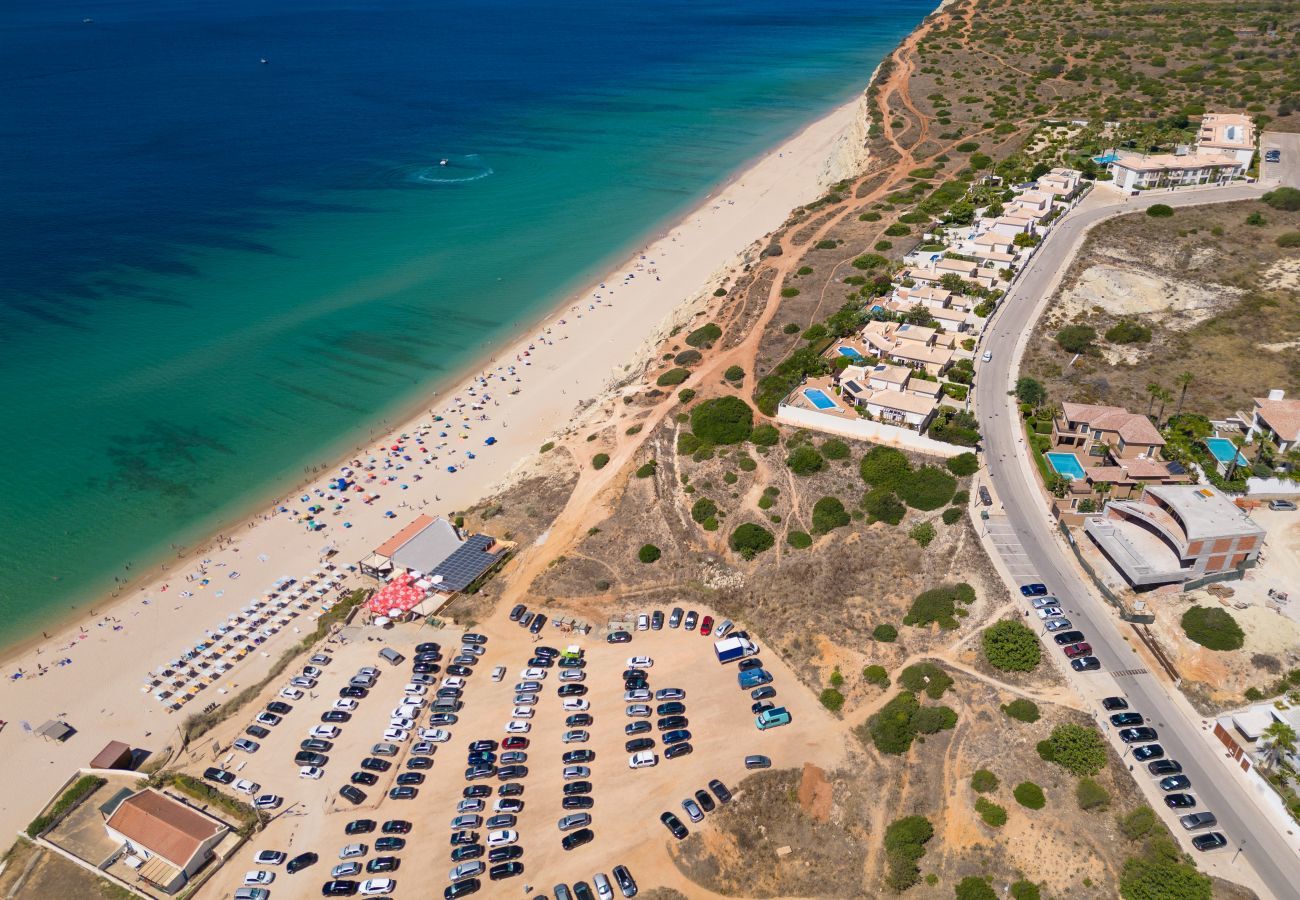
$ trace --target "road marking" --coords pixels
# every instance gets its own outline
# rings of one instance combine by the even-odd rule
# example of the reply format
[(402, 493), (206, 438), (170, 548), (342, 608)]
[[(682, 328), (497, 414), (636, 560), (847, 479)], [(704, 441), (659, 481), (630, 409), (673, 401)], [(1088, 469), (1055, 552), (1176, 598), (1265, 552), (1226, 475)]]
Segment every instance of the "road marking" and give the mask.
[(1123, 670), (1111, 673), (1113, 677), (1122, 677), (1144, 675), (1150, 674), (1148, 670), (1140, 668), (1138, 669), (1131, 669)]

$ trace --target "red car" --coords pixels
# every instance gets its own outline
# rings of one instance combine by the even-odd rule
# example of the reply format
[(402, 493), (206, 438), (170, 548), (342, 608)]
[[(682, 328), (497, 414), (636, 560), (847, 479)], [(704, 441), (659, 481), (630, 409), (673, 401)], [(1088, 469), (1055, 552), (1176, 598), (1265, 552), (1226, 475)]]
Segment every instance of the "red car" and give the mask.
[(1090, 645), (1085, 642), (1081, 642), (1064, 647), (1064, 652), (1067, 657), (1073, 659), (1073, 658), (1091, 655), (1092, 649)]
[(700, 624), (699, 633), (705, 637), (711, 633), (714, 621), (711, 616), (704, 616)]
[(511, 736), (504, 739), (501, 744), (501, 747), (506, 750), (521, 750), (526, 749), (529, 745), (529, 739), (521, 736)]

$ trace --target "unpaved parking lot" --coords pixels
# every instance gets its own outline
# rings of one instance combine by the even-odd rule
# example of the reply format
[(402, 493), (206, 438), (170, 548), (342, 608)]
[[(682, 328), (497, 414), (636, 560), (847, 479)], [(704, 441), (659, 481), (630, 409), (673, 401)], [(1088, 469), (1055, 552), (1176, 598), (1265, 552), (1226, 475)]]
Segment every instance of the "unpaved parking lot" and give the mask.
[[(383, 732), (409, 678), (414, 646), (428, 640), (442, 644), (445, 665), (459, 646), (462, 631), (404, 627), (370, 633), (383, 639), (328, 646), (332, 659), (313, 694), (297, 702), (255, 754), (235, 753), (232, 764), (244, 763), (239, 774), (286, 798), (273, 820), (201, 892), (205, 899), (232, 895), (259, 849), (281, 849), (291, 856), (310, 850), (321, 855), (317, 865), (291, 876), (278, 866), (271, 898), (318, 896), (344, 845), (355, 840), (372, 846), (378, 832), (349, 839), (343, 829), (352, 819), (404, 819), (413, 823), (395, 878), (395, 897), (440, 897), (450, 869), (449, 823), (462, 796), (468, 743), (482, 739), (503, 740), (513, 705), (514, 686), (538, 644), (563, 650), (574, 643), (585, 651), (590, 742), (564, 745), (565, 719), (556, 667), (548, 670), (531, 723), (518, 831), (524, 874), (501, 882), (484, 881), (480, 896), (520, 896), (526, 884), (548, 895), (556, 882), (570, 883), (627, 863), (643, 888), (677, 876), (675, 872), (645, 870), (666, 864), (665, 846), (673, 840), (657, 817), (670, 808), (691, 828), (680, 801), (715, 777), (732, 787), (745, 775), (743, 757), (757, 752), (771, 757), (775, 767), (796, 767), (809, 760), (833, 767), (845, 753), (841, 728), (773, 653), (761, 656), (778, 693), (776, 701), (792, 711), (793, 724), (761, 733), (755, 726), (748, 692), (738, 689), (735, 665), (720, 666), (713, 653), (713, 638), (679, 630), (633, 632), (632, 643), (610, 645), (600, 638), (565, 635), (548, 625), (537, 639), (499, 613), (473, 630), (488, 636), (486, 651), (466, 685), (463, 706), (449, 742), (437, 745), (433, 767), (413, 800), (390, 800), (386, 793), (410, 752), (409, 741), (359, 807), (340, 800), (337, 792)], [(661, 759), (655, 768), (634, 770), (628, 768), (622, 671), (633, 654), (653, 657), (648, 677), (651, 690), (682, 687), (694, 753), (673, 760)], [(379, 681), (334, 742), (323, 780), (300, 780), (292, 756), (352, 674), (367, 664), (381, 669)], [(593, 842), (564, 852), (556, 820), (573, 811), (562, 809), (562, 754), (585, 746), (596, 752), (591, 768)], [(226, 747), (260, 711), (260, 704), (213, 735)], [(211, 742), (187, 768), (195, 774), (231, 755), (211, 756)], [(383, 645), (399, 650), (409, 659), (395, 668), (377, 658)], [(506, 677), (497, 684), (489, 675), (498, 664), (507, 667)], [(477, 782), (497, 788), (496, 778)], [(274, 699), (279, 683), (263, 699)]]

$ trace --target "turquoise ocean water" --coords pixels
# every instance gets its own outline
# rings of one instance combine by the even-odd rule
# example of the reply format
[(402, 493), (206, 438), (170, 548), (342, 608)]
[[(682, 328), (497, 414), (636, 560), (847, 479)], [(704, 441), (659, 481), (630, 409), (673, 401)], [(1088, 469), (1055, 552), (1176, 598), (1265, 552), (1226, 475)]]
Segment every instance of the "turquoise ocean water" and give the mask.
[(750, 159), (862, 88), (872, 69), (934, 6), (933, 0), (665, 2), (431, 2), (20, 0), (0, 7), (0, 423), (7, 458), (0, 507), (0, 639), (12, 640), (106, 591), (130, 560), (137, 571), (301, 476), (469, 364), (686, 210)]

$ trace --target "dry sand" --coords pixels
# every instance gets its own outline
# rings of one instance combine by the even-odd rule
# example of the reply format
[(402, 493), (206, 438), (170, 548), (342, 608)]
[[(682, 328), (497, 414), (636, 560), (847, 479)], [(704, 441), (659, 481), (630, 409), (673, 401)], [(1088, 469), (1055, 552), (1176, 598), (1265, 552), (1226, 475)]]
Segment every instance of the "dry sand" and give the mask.
[[(0, 830), (23, 828), (54, 789), (113, 738), (156, 752), (174, 741), (182, 718), (260, 678), (277, 656), (313, 624), (304, 616), (262, 646), (178, 714), (142, 690), (146, 673), (195, 644), (211, 628), (284, 576), (300, 577), (317, 566), (321, 545), (332, 541), (343, 564), (358, 560), (421, 511), (437, 514), (466, 507), (490, 493), (541, 445), (613, 385), (643, 371), (647, 350), (674, 325), (689, 319), (704, 297), (736, 271), (757, 241), (784, 221), (791, 209), (818, 196), (825, 186), (852, 172), (862, 163), (863, 106), (860, 98), (833, 111), (758, 161), (675, 226), (603, 279), (613, 290), (592, 287), (567, 301), (556, 315), (500, 354), (480, 375), (503, 365), (516, 365), (523, 381), (493, 381), (487, 389), (493, 399), (467, 421), (448, 415), (449, 424), (468, 437), (457, 444), (459, 460), (471, 449), (478, 458), (453, 475), (441, 464), (422, 467), (423, 480), (375, 489), (382, 497), (369, 507), (354, 502), (321, 533), (309, 533), (290, 516), (258, 515), (228, 532), (229, 543), (203, 551), (211, 584), (201, 589), (185, 578), (196, 571), (198, 559), (179, 562), (116, 603), (99, 605), (99, 614), (52, 633), (51, 637), (6, 660), (0, 691), (0, 746), (12, 774), (0, 799)], [(78, 731), (63, 744), (50, 743), (24, 731), (58, 716)], [(467, 397), (472, 379), (431, 402), (430, 411), (445, 411), (444, 398)], [(410, 433), (431, 414), (424, 412), (391, 434)], [(483, 445), (488, 434), (500, 441), (491, 448)], [(392, 444), (392, 435), (370, 447)], [(10, 680), (20, 666), (26, 677)], [(596, 292), (603, 302), (591, 311)], [(382, 517), (391, 508), (397, 519)]]

